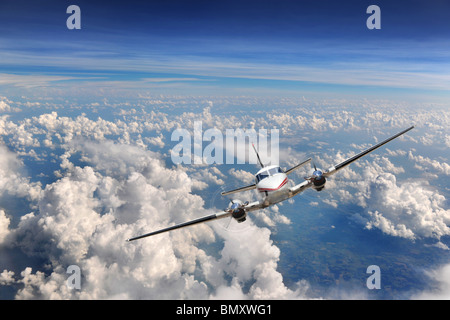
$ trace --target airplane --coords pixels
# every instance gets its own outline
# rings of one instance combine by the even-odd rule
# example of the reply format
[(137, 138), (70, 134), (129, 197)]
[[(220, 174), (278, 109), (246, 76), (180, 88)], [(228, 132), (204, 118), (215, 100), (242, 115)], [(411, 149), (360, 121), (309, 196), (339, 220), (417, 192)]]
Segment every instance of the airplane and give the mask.
[(327, 178), (364, 156), (411, 130), (415, 127), (412, 126), (340, 163), (333, 166), (324, 171), (318, 168), (314, 165), (314, 170), (309, 177), (304, 177), (305, 181), (292, 187), (288, 187), (289, 175), (296, 170), (310, 162), (310, 158), (285, 171), (280, 166), (276, 165), (265, 166), (262, 162), (256, 149), (253, 144), (261, 169), (255, 175), (255, 183), (247, 186), (220, 193), (224, 196), (245, 191), (256, 189), (263, 195), (262, 199), (251, 203), (238, 200), (232, 200), (229, 206), (221, 212), (209, 215), (196, 219), (128, 239), (125, 241), (132, 241), (155, 235), (173, 230), (190, 226), (210, 221), (226, 218), (232, 216), (239, 224), (245, 221), (248, 212), (262, 209), (288, 199), (310, 188), (320, 192), (326, 185)]

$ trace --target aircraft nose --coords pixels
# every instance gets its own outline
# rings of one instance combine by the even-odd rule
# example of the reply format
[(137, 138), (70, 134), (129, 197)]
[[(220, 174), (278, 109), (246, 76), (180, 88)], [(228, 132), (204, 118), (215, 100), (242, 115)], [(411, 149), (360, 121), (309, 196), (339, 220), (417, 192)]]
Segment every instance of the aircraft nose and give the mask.
[(287, 175), (285, 174), (280, 174), (282, 173), (272, 176), (269, 177), (261, 181), (258, 185), (259, 192), (260, 191), (275, 191), (279, 189), (284, 186), (287, 182)]

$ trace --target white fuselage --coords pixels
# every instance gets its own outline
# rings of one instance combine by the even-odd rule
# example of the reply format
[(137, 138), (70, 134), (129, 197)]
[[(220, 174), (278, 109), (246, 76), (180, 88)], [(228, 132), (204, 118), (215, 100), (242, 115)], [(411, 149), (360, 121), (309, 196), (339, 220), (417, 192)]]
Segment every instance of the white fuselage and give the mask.
[(264, 205), (268, 206), (279, 202), (285, 200), (290, 197), (289, 189), (288, 184), (288, 177), (286, 173), (278, 166), (274, 165), (265, 167), (258, 171), (255, 176), (256, 180), (256, 187), (259, 192), (264, 196)]

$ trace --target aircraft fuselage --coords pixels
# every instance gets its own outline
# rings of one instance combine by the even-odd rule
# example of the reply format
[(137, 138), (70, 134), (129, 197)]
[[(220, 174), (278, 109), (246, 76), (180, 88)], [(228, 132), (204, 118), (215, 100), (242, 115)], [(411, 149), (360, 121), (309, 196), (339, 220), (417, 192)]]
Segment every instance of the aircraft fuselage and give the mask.
[(289, 190), (288, 183), (289, 180), (288, 175), (278, 166), (274, 165), (265, 167), (258, 171), (255, 176), (256, 180), (256, 187), (259, 192), (263, 195), (264, 199), (264, 205), (268, 206), (282, 201), (287, 199), (291, 197)]

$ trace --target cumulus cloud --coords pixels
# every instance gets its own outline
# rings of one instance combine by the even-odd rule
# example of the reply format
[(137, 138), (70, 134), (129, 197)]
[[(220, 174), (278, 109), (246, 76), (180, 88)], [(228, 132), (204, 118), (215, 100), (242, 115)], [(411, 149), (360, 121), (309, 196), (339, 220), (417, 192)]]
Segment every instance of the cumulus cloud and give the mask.
[(0, 111), (5, 112), (10, 111), (11, 109), (11, 108), (6, 102), (2, 100), (1, 102), (0, 100)]
[[(231, 233), (222, 228), (215, 228), (219, 235), (225, 239), (224, 246), (221, 252), (221, 258), (219, 261), (219, 265), (222, 271), (242, 283), (254, 280), (247, 297), (254, 299), (282, 299), (305, 298), (304, 294), (308, 286), (306, 282), (299, 284), (297, 290), (291, 290), (284, 285), (282, 276), (276, 269), (280, 254), (280, 250), (275, 246), (270, 238), (270, 231), (265, 228), (258, 228), (250, 220), (245, 227), (245, 232)], [(236, 282), (232, 285), (233, 291), (237, 290)], [(221, 291), (225, 290), (222, 286)]]
[[(435, 246), (444, 249), (449, 248), (441, 241), (441, 237), (450, 235), (450, 211), (446, 205), (446, 198), (442, 191), (430, 184), (431, 180), (417, 179), (402, 180), (398, 181), (397, 176), (405, 173), (405, 169), (378, 152), (366, 158), (360, 160), (352, 166), (341, 171), (327, 182), (327, 189), (332, 191), (329, 198), (321, 201), (337, 208), (340, 204), (355, 203), (364, 209), (353, 215), (352, 219), (361, 223), (368, 229), (376, 228), (392, 236), (407, 238), (411, 240), (429, 238), (437, 240)], [(386, 150), (391, 157), (405, 157), (427, 167), (434, 173), (446, 174), (446, 164), (419, 155), (415, 156), (412, 152)], [(351, 156), (352, 152), (344, 155), (338, 152), (333, 163), (337, 163)], [(354, 188), (355, 192), (336, 187), (344, 184), (348, 187)], [(325, 163), (333, 162), (333, 157), (324, 155)], [(319, 158), (317, 163), (324, 161)]]
[(253, 173), (243, 170), (232, 168), (229, 171), (228, 169), (228, 174), (244, 183), (249, 184), (253, 183), (255, 179), (255, 177), (254, 173)]
[(450, 235), (450, 210), (445, 209), (446, 198), (436, 190), (430, 187), (426, 181), (409, 181), (398, 184), (395, 175), (386, 173), (378, 176), (375, 180), (371, 181), (365, 191), (364, 196), (367, 200), (367, 208), (369, 216), (366, 225), (368, 229), (375, 227), (390, 235), (403, 237), (411, 239), (428, 237), (439, 240), (443, 236)]
[[(163, 188), (158, 188), (151, 183), (151, 179), (137, 172), (132, 173), (126, 179), (113, 182), (111, 177), (107, 179), (89, 167), (81, 168), (75, 166), (67, 176), (46, 187), (44, 194), (39, 203), (39, 214), (24, 217), (15, 231), (18, 242), (31, 254), (42, 254), (50, 260), (53, 271), (48, 276), (38, 270), (34, 272), (28, 268), (21, 273), (21, 277), (17, 281), (24, 284), (24, 288), (18, 292), (16, 298), (68, 298), (97, 299), (118, 297), (123, 298), (193, 298), (197, 293), (199, 298), (207, 297), (206, 285), (194, 279), (186, 270), (199, 253), (188, 235), (183, 234), (183, 241), (172, 241), (169, 236), (152, 239), (153, 245), (142, 243), (126, 243), (125, 239), (153, 228), (158, 228), (170, 223), (171, 215), (195, 211), (201, 208), (201, 201), (180, 189), (175, 189), (169, 180), (159, 181)], [(67, 289), (65, 285), (65, 270), (71, 263), (79, 266), (83, 275), (83, 286), (81, 291)], [(104, 201), (103, 196), (117, 196), (117, 201)]]
[(422, 170), (423, 166), (434, 169), (437, 173), (446, 175), (450, 175), (450, 166), (448, 163), (444, 162), (440, 162), (434, 159), (430, 159), (430, 158), (419, 155), (415, 155), (410, 151), (409, 150), (408, 157), (409, 159), (415, 161), (417, 165), (416, 166)]
[(9, 229), (10, 219), (8, 218), (3, 210), (0, 210), (0, 245), (2, 244), (8, 235), (9, 233)]
[(0, 194), (3, 195), (7, 194), (12, 196), (25, 197), (34, 200), (38, 199), (41, 189), (40, 183), (33, 183), (26, 177), (22, 162), (15, 153), (11, 152), (5, 145), (0, 142)]
[[(90, 165), (82, 168), (70, 163), (70, 157), (65, 157), (63, 177), (45, 187), (38, 202), (38, 211), (23, 216), (17, 228), (11, 230), (14, 240), (29, 256), (39, 256), (47, 260), (51, 271), (37, 270), (28, 267), (18, 274), (5, 270), (1, 277), (3, 283), (14, 283), (22, 285), (16, 294), (16, 299), (102, 299), (109, 298), (132, 299), (148, 298), (167, 299), (195, 299), (222, 298), (231, 293), (248, 298), (283, 298), (300, 296), (301, 290), (291, 290), (285, 287), (282, 275), (276, 270), (280, 252), (270, 239), (270, 230), (258, 228), (248, 220), (246, 232), (229, 232), (216, 225), (202, 225), (132, 243), (125, 242), (126, 238), (207, 214), (203, 200), (191, 193), (192, 181), (185, 171), (177, 168), (169, 169), (149, 151), (136, 146), (106, 142), (99, 144), (78, 141), (71, 146), (83, 151)], [(82, 274), (82, 290), (71, 290), (66, 284), (68, 266), (74, 264), (80, 267)], [(208, 255), (196, 245), (200, 242), (215, 242), (217, 235), (222, 239), (224, 246), (218, 258)], [(8, 228), (8, 219), (1, 213), (0, 225), (3, 230)], [(242, 287), (247, 283), (253, 283), (247, 293)], [(128, 151), (120, 155), (115, 151), (124, 148)], [(199, 269), (203, 276), (199, 279), (194, 275)]]
[(222, 179), (217, 176), (224, 176), (219, 172), (221, 171), (217, 172), (215, 167), (210, 167), (202, 169), (201, 169), (192, 174), (191, 177), (197, 180), (205, 182), (208, 185), (212, 184), (215, 185), (222, 185), (226, 182)]

